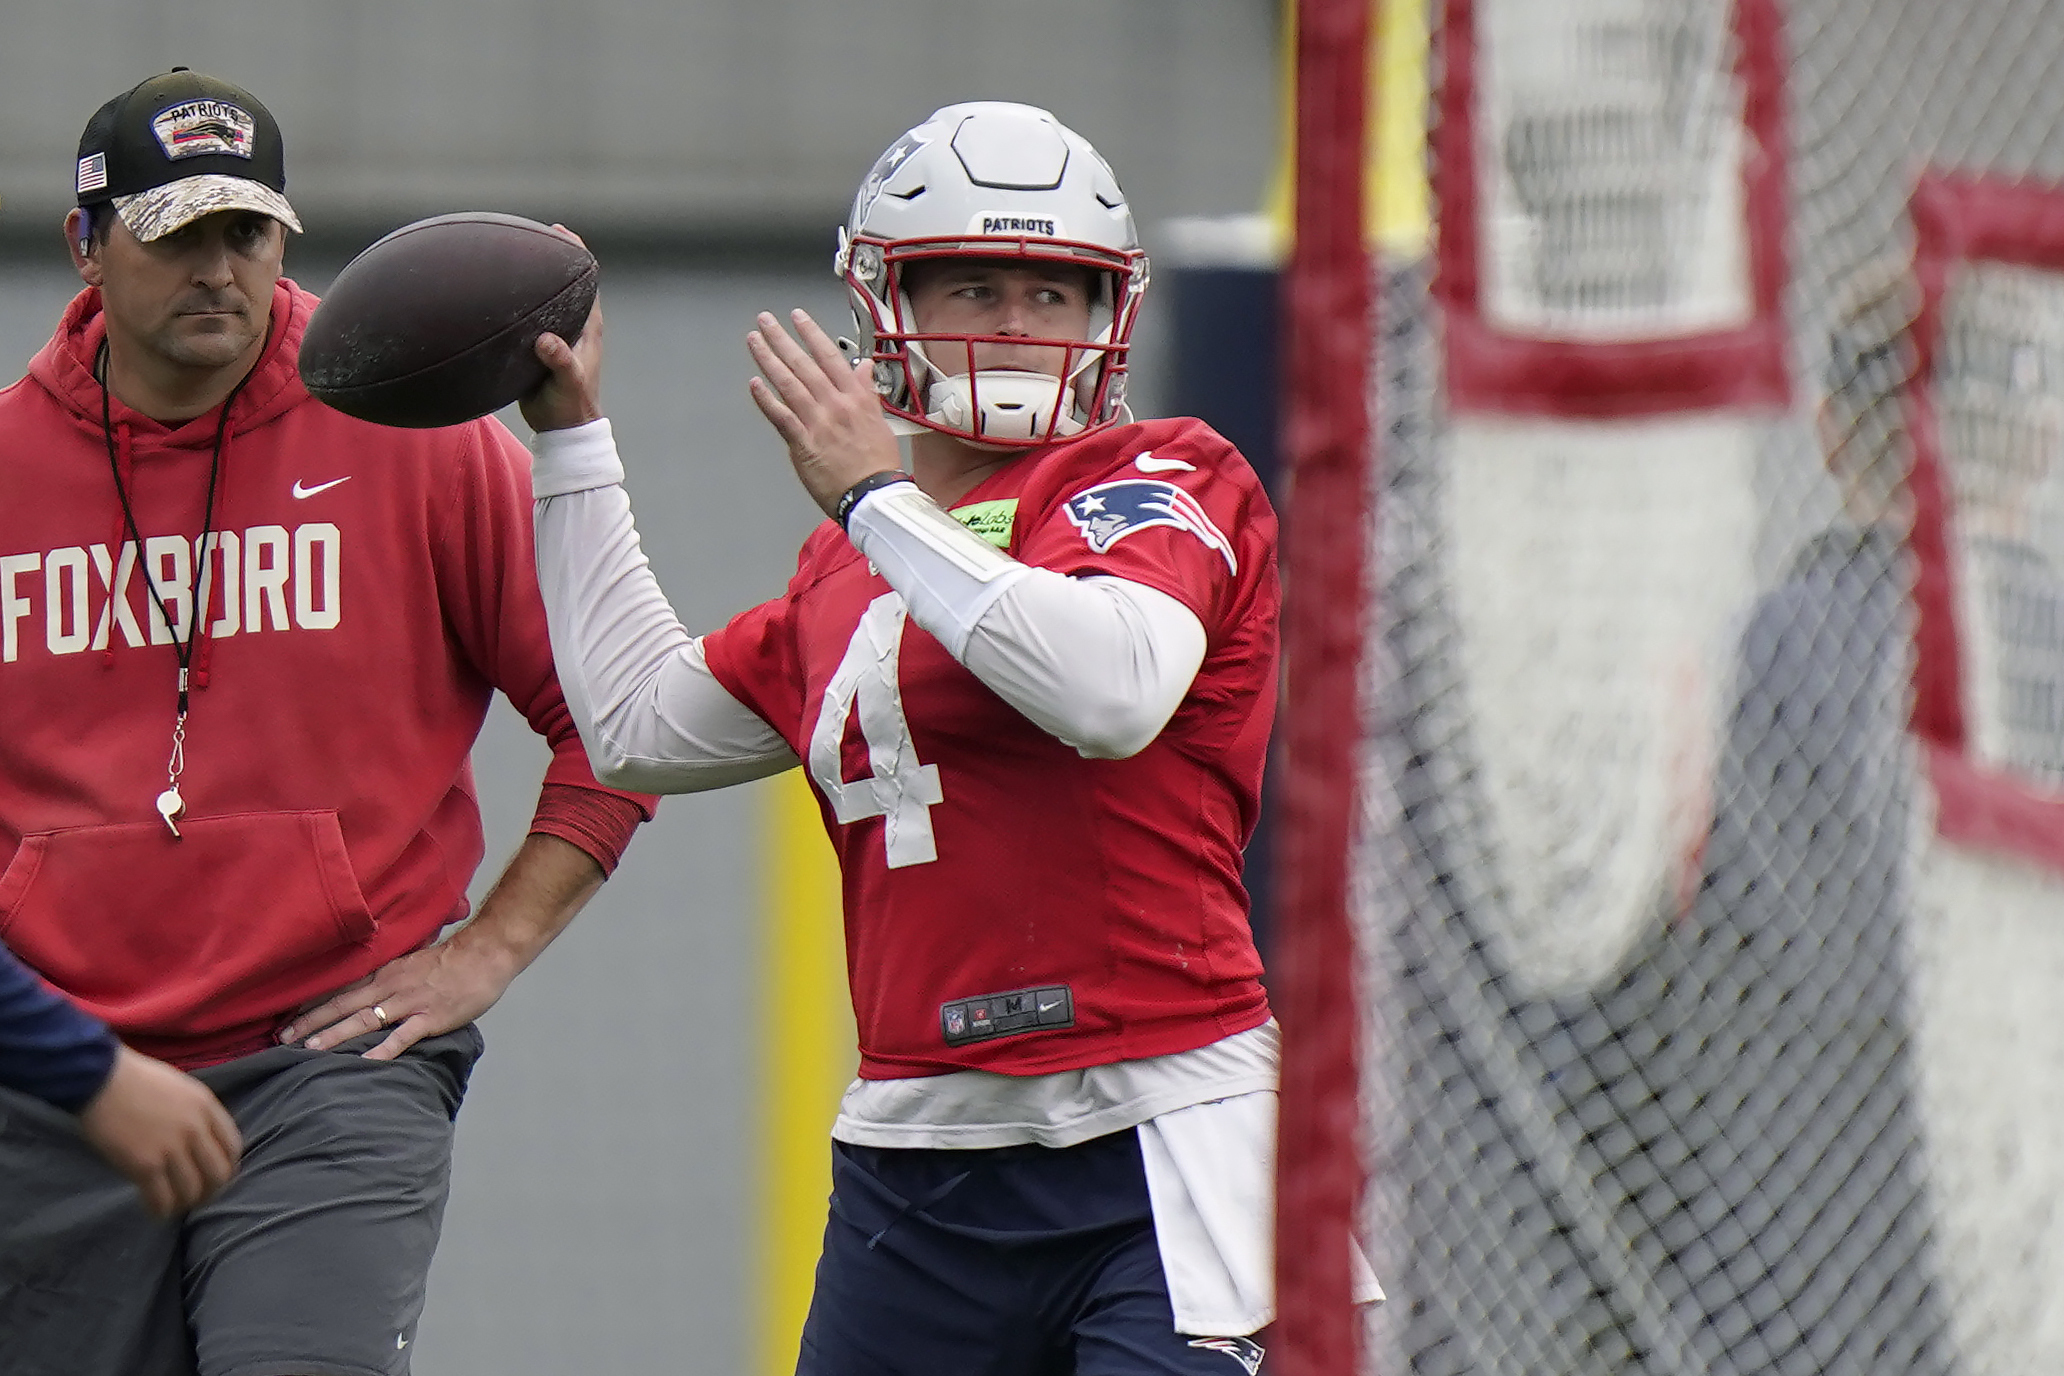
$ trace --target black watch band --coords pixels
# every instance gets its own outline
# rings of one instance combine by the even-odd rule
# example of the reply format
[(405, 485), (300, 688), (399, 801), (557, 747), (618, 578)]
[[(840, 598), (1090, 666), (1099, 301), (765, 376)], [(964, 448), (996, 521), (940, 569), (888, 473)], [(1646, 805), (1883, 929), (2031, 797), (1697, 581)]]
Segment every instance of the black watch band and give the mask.
[(846, 490), (839, 498), (835, 506), (834, 518), (843, 530), (847, 528), (850, 515), (859, 501), (871, 492), (893, 484), (913, 481), (909, 475), (899, 470), (887, 470), (864, 477)]

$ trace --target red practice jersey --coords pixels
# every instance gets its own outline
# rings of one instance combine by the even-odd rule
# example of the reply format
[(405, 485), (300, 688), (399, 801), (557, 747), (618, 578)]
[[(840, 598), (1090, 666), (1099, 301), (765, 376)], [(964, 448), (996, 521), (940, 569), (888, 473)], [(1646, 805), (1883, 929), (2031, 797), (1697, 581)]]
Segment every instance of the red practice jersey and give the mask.
[(830, 522), (807, 539), (786, 595), (742, 614), (704, 641), (708, 665), (728, 691), (770, 723), (804, 760), (842, 869), (848, 968), (866, 1078), (902, 1078), (974, 1068), (1029, 1076), (1189, 1050), (1259, 1025), (1269, 1017), (1241, 879), (1242, 848), (1253, 830), (1276, 691), (1279, 599), (1273, 511), (1254, 471), (1228, 442), (1197, 420), (1176, 418), (1117, 427), (1012, 460), (957, 503), (952, 514), (1023, 562), (1067, 574), (1120, 576), (1174, 596), (1199, 618), (1208, 636), (1204, 663), (1171, 721), (1146, 749), (1126, 760), (1088, 760), (1020, 715), (906, 618), (904, 602)]

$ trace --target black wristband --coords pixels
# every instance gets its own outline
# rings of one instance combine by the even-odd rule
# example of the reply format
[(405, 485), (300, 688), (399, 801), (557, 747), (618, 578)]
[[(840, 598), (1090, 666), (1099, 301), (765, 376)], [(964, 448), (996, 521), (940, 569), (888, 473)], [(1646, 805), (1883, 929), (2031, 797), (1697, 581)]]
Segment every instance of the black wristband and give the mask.
[(843, 530), (847, 527), (849, 518), (854, 508), (862, 498), (874, 491), (893, 484), (913, 481), (909, 475), (899, 470), (885, 470), (863, 478), (847, 489), (839, 498), (835, 506), (834, 518)]

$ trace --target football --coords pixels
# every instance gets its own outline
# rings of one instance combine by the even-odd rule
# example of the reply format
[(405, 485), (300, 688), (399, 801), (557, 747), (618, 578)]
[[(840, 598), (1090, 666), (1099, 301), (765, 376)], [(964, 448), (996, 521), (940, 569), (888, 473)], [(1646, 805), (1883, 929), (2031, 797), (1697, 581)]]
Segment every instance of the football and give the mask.
[(541, 332), (577, 340), (597, 293), (598, 267), (593, 255), (570, 235), (529, 219), (489, 211), (436, 216), (397, 229), (365, 249), (342, 270), (309, 321), (299, 355), (299, 374), (311, 395), (347, 415), (390, 426), (426, 428), (459, 424), (497, 410), (539, 386), (548, 373), (533, 351)]

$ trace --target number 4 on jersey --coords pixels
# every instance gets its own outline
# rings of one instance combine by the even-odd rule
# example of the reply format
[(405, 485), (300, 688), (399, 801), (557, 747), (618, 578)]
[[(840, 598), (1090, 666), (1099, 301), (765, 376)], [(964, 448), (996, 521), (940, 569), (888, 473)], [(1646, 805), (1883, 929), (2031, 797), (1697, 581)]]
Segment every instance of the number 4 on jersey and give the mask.
[[(863, 615), (825, 692), (809, 747), (809, 769), (842, 825), (883, 815), (887, 867), (896, 868), (934, 862), (938, 856), (929, 808), (944, 801), (938, 766), (919, 763), (900, 694), (900, 642), (907, 611), (900, 595), (892, 592), (873, 599)], [(861, 735), (868, 748), (871, 776), (850, 783), (844, 779), (841, 746), (856, 703)]]

